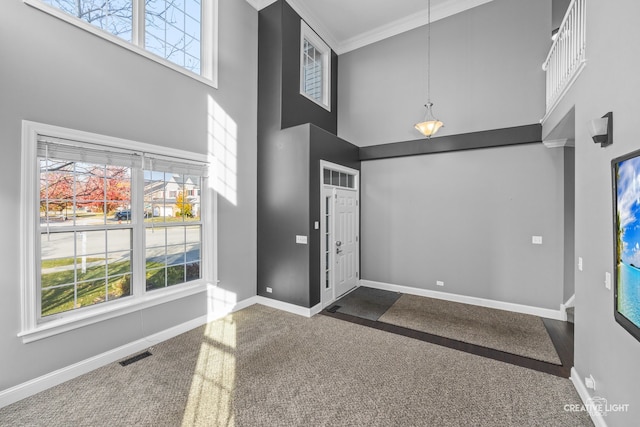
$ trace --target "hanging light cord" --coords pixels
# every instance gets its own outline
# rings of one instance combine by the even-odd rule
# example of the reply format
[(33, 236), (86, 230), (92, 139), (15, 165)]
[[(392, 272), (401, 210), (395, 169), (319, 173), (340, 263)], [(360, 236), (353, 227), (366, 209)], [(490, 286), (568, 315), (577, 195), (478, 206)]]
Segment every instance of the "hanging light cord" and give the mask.
[(427, 79), (427, 105), (431, 106), (430, 95), (430, 73), (431, 55), (430, 51), (431, 39), (431, 0), (428, 0), (428, 17), (427, 40), (427, 74), (428, 72)]

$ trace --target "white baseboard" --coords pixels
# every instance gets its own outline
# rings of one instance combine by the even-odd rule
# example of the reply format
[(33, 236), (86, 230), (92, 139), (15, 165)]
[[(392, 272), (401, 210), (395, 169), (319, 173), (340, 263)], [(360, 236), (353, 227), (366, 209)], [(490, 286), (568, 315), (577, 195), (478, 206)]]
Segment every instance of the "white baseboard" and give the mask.
[(563, 316), (563, 321), (567, 321), (568, 319), (567, 313), (567, 309), (571, 307), (574, 307), (575, 303), (575, 294), (573, 294), (565, 303), (561, 304), (560, 309), (561, 312)]
[[(590, 394), (582, 381), (580, 376), (574, 366), (571, 370), (571, 374), (570, 378), (584, 405), (586, 406), (591, 398)], [(606, 421), (603, 416), (599, 413), (594, 411), (590, 411), (589, 414), (595, 426), (596, 427), (607, 427)]]
[(377, 289), (386, 290), (444, 300), (486, 307), (521, 313), (557, 320), (566, 320), (566, 313), (560, 310), (555, 310), (499, 301), (455, 294), (392, 284), (367, 280), (361, 280), (360, 285)]
[(260, 296), (255, 296), (255, 302), (262, 305), (288, 312), (294, 314), (306, 317), (311, 317), (318, 313), (322, 310), (321, 304), (317, 304), (316, 306), (309, 308), (304, 307), (288, 303), (273, 299)]
[(217, 311), (211, 313), (132, 342), (87, 359), (1, 391), (0, 392), (0, 408), (8, 405), (62, 383), (133, 354), (140, 352), (158, 343), (169, 339), (236, 311), (257, 303), (256, 297), (252, 297)]
[(131, 355), (142, 351), (158, 343), (169, 339), (227, 315), (255, 304), (260, 304), (309, 318), (322, 310), (321, 303), (311, 308), (307, 308), (259, 296), (254, 296), (235, 303), (235, 294), (213, 286), (208, 292), (209, 304), (209, 314), (197, 318), (143, 338), (71, 365), (41, 376), (5, 390), (0, 391), (0, 408), (65, 382), (96, 369)]

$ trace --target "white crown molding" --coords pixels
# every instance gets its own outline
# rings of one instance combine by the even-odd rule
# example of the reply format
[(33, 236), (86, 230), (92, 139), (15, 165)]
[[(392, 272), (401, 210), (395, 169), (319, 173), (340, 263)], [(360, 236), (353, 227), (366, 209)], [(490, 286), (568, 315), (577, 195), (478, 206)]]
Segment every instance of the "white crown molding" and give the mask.
[(249, 4), (257, 10), (259, 11), (264, 8), (278, 0), (246, 0)]
[(550, 148), (574, 147), (575, 143), (574, 139), (555, 139), (551, 140), (547, 140), (543, 141), (543, 144), (548, 148)]
[[(383, 25), (345, 40), (339, 40), (305, 5), (304, 0), (285, 0), (328, 45), (339, 55), (402, 33), (427, 24), (428, 20), (428, 12), (424, 10), (414, 14)], [(448, 0), (431, 8), (431, 22), (437, 21), (494, 0)], [(278, 0), (247, 0), (255, 9), (259, 11)]]

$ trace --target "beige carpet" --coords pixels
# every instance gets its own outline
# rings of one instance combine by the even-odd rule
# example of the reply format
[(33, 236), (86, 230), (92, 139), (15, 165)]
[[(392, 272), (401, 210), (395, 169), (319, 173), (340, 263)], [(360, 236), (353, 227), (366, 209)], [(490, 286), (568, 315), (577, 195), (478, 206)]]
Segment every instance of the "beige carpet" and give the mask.
[(315, 316), (310, 319), (256, 305), (157, 345), (150, 349), (153, 355), (125, 367), (113, 363), (0, 410), (0, 425), (6, 426), (396, 426), (592, 426), (587, 414), (564, 411), (565, 404), (579, 404), (580, 400), (569, 380), (323, 316)]
[(541, 318), (531, 315), (418, 296), (403, 294), (378, 320), (382, 322), (494, 349), (559, 365), (562, 364)]

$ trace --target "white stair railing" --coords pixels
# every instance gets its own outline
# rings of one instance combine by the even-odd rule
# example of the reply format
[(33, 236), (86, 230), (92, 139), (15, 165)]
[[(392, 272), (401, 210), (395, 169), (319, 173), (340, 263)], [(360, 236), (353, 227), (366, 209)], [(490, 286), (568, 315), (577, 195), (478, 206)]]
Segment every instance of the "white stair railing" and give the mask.
[(578, 76), (585, 64), (586, 18), (586, 0), (572, 0), (557, 33), (549, 53), (542, 67), (546, 74), (546, 115), (550, 113)]

